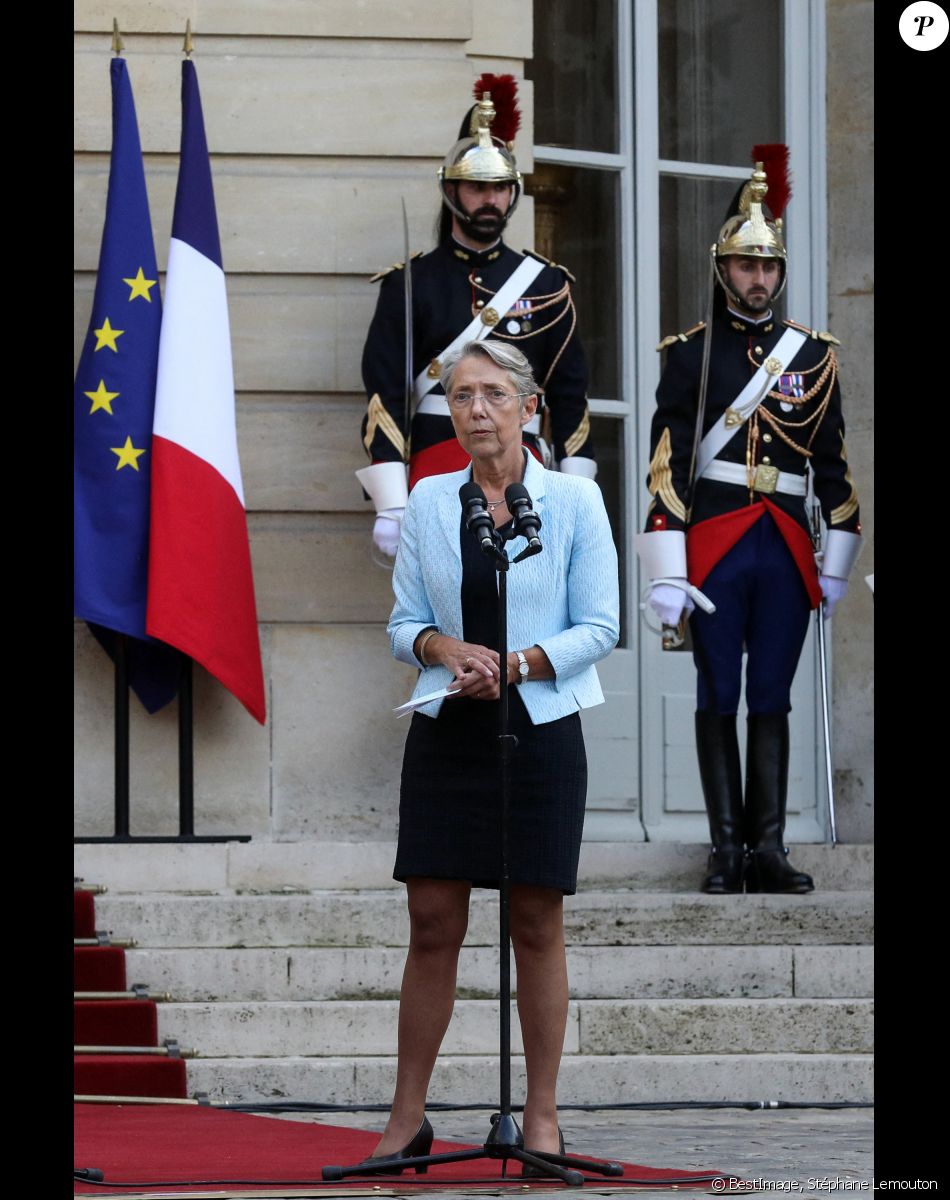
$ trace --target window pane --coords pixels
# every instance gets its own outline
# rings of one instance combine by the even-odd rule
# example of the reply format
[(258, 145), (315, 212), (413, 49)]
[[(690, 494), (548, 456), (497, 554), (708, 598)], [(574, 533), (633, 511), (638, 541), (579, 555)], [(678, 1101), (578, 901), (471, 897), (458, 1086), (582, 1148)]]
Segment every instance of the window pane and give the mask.
[(619, 557), (621, 630), (619, 646), (625, 649), (628, 645), (628, 632), (626, 626), (627, 546), (632, 543), (633, 531), (627, 528), (626, 514), (626, 473), (624, 469), (623, 444), (623, 420), (601, 416), (591, 416), (592, 433), (598, 465), (597, 480), (603, 495)]
[(708, 303), (711, 272), (710, 251), (741, 182), (733, 180), (712, 181), (688, 177), (660, 176), (660, 336), (666, 336), (690, 328), (705, 317)]
[(753, 145), (783, 140), (782, 4), (776, 0), (658, 0), (659, 134), (661, 158), (736, 165), (749, 162)]
[(564, 265), (577, 279), (571, 286), (577, 309), (578, 326), (590, 370), (589, 395), (604, 399), (619, 399), (619, 270), (620, 240), (619, 217), (619, 177), (611, 172), (539, 163), (526, 182), (526, 190), (535, 200), (535, 248), (542, 255)]
[(617, 74), (615, 45), (616, 0), (534, 0), (534, 59), (525, 63), (525, 76), (534, 82), (535, 129), (534, 140), (536, 144), (609, 152), (617, 151)]

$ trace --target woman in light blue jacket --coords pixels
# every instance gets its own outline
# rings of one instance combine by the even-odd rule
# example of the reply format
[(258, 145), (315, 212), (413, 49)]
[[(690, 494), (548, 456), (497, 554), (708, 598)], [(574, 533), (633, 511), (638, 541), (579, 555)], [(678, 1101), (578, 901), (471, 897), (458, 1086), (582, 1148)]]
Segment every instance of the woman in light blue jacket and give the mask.
[[(393, 654), (422, 670), (413, 696), (421, 697), (452, 684), (454, 694), (423, 706), (413, 717), (403, 757), (399, 838), (394, 877), (407, 883), (411, 934), (400, 1000), (398, 1072), (391, 1116), (373, 1157), (426, 1153), (433, 1135), (424, 1113), (428, 1084), (454, 1004), (458, 953), (466, 932), (471, 886), (499, 886), (499, 787), (497, 703), (502, 679), (509, 690), (510, 729), (519, 740), (512, 759), (509, 852), (511, 934), (517, 969), (517, 993), (528, 1084), (522, 1123), (526, 1149), (557, 1152), (560, 1144), (555, 1092), (567, 1015), (568, 989), (563, 934), (563, 895), (575, 892), (586, 793), (586, 760), (578, 710), (604, 702), (594, 663), (609, 654), (619, 637), (617, 557), (601, 492), (591, 479), (547, 471), (523, 448), (521, 432), (538, 408), (537, 388), (527, 359), (512, 345), (490, 340), (471, 342), (446, 357), (440, 374), (457, 437), (472, 459), (471, 469), (421, 479), (409, 498), (393, 578), (396, 600), (389, 626)], [(501, 665), (497, 648), (497, 579), (494, 566), (463, 522), (458, 488), (471, 481), (483, 488), (495, 527), (502, 529), (512, 520), (504, 499), (508, 484), (523, 482), (542, 521), (543, 552), (514, 565), (508, 576), (508, 644), (513, 648)]]

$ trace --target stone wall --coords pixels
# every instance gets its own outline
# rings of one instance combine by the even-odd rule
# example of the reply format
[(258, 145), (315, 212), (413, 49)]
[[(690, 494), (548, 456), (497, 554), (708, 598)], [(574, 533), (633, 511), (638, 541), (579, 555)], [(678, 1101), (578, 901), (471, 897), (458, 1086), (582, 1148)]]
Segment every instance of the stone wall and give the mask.
[(838, 609), (833, 622), (835, 778), (839, 816), (839, 836), (847, 842), (873, 841), (873, 596), (863, 578), (874, 571), (873, 444), (874, 357), (873, 172), (873, 5), (870, 0), (827, 0), (827, 146), (829, 277), (829, 329), (841, 340), (840, 360), (848, 455), (861, 500), (862, 524), (866, 543), (852, 577), (850, 591)]

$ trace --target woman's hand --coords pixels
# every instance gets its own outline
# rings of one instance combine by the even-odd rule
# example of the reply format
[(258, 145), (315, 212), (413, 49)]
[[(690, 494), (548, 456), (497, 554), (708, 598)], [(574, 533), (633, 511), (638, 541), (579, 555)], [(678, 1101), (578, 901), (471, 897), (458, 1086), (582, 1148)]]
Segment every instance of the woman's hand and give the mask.
[(472, 698), (488, 700), (497, 699), (499, 695), (499, 657), (497, 652), (481, 645), (469, 643), (443, 634), (435, 634), (426, 641), (424, 651), (426, 665), (440, 664), (452, 671), (458, 688), (452, 694)]

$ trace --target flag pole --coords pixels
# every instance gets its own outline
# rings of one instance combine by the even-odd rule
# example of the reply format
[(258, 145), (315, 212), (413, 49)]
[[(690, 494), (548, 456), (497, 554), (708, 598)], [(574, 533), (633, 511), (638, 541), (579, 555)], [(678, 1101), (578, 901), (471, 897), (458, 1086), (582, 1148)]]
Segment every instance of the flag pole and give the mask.
[(193, 726), (193, 661), (190, 656), (182, 654), (182, 671), (179, 692), (179, 836), (194, 838), (194, 749)]
[[(130, 831), (130, 764), (128, 662), (128, 649), (125, 635), (119, 634), (116, 640), (114, 667), (114, 781), (114, 836), (118, 839), (128, 838)], [(122, 54), (124, 47), (117, 18), (113, 18), (112, 53), (117, 56)]]
[(115, 808), (114, 837), (118, 840), (128, 839), (130, 832), (130, 776), (129, 755), (130, 743), (129, 730), (130, 726), (128, 672), (128, 647), (126, 634), (118, 634), (116, 639), (114, 666), (114, 719), (115, 739), (114, 746)]

